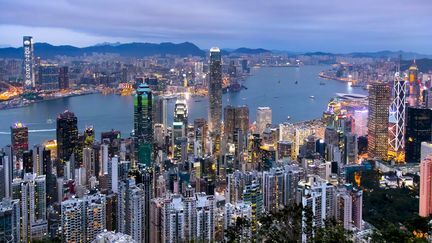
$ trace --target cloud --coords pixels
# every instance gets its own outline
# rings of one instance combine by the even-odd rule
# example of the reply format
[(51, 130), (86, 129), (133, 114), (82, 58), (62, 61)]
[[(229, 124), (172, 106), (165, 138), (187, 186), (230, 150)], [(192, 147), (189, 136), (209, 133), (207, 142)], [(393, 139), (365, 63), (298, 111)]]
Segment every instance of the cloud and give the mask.
[[(204, 1), (200, 0), (161, 0), (157, 1), (139, 0), (59, 0), (55, 1), (47, 0), (30, 1), (26, 0), (0, 0), (0, 30), (13, 27), (17, 30), (5, 33), (17, 34), (29, 28), (33, 29), (32, 34), (37, 41), (42, 39), (52, 42), (60, 42), (59, 33), (65, 34), (70, 31), (67, 44), (87, 45), (92, 42), (103, 40), (110, 41), (146, 41), (150, 42), (171, 41), (191, 41), (203, 47), (218, 45), (228, 47), (244, 46), (291, 50), (356, 51), (390, 49), (402, 49), (432, 53), (429, 40), (432, 36), (432, 31), (429, 26), (432, 1), (422, 0), (407, 1), (403, 0), (310, 0), (304, 1), (282, 0), (250, 1), (234, 0)], [(0, 31), (1, 42), (11, 39), (1, 36), (6, 32)], [(5, 43), (18, 45), (21, 42)], [(38, 30), (42, 30), (43, 37)]]

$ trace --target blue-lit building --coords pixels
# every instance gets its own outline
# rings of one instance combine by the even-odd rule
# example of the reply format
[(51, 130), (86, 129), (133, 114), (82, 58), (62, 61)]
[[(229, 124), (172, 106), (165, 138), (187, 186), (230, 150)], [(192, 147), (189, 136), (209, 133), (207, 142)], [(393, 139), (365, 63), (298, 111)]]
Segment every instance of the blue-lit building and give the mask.
[(146, 166), (151, 166), (152, 154), (153, 138), (152, 115), (152, 92), (147, 84), (143, 83), (138, 86), (134, 100), (134, 135), (135, 157), (138, 164)]

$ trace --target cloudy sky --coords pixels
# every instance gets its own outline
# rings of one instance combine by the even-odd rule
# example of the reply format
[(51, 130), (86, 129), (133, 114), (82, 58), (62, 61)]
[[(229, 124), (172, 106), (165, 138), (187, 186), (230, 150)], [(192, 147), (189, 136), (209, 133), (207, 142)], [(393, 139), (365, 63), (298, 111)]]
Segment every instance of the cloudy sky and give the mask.
[(47, 42), (58, 45), (65, 44), (84, 46), (105, 42), (179, 42), (190, 41), (203, 48), (218, 46), (225, 48), (247, 47), (299, 51), (328, 51), (337, 52), (395, 50), (414, 51), (432, 55), (432, 0), (249, 0), (72, 0), (0, 0), (0, 45), (8, 45), (17, 46), (21, 45), (23, 35), (32, 35), (37, 42)]

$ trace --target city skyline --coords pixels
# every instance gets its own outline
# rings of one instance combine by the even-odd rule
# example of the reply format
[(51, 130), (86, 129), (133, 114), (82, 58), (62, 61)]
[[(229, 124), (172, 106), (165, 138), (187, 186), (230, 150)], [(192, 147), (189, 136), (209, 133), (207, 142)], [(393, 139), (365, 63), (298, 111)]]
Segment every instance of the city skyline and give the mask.
[[(333, 0), (322, 3), (307, 3), (295, 1), (275, 1), (271, 3), (257, 2), (247, 4), (228, 1), (219, 1), (215, 3), (204, 3), (195, 1), (159, 3), (140, 3), (132, 0), (125, 3), (106, 2), (102, 5), (92, 2), (61, 2), (54, 5), (47, 1), (32, 3), (3, 0), (0, 16), (0, 33), (11, 33), (2, 38), (0, 45), (20, 46), (21, 42), (19, 36), (30, 35), (40, 42), (48, 42), (56, 45), (63, 44), (86, 46), (106, 42), (149, 42), (154, 43), (191, 41), (204, 48), (215, 46), (231, 48), (246, 46), (252, 48), (264, 48), (274, 50), (305, 51), (325, 51), (343, 53), (358, 51), (402, 50), (432, 54), (432, 48), (427, 44), (432, 34), (424, 20), (432, 3), (425, 1), (416, 1), (408, 5), (403, 1), (383, 1), (379, 3), (369, 0), (347, 4), (345, 1)], [(34, 11), (38, 11), (38, 17), (27, 22), (27, 18)], [(403, 18), (397, 13), (401, 11), (410, 13), (410, 18)]]

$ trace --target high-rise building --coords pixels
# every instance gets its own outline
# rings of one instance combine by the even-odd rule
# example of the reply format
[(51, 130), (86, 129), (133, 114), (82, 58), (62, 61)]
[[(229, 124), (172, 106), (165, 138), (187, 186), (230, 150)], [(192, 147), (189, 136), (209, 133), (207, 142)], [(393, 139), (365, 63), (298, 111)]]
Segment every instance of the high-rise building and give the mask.
[(427, 141), (431, 141), (432, 137), (432, 110), (424, 108), (408, 107), (407, 110), (406, 130), (405, 138), (406, 136), (405, 145), (405, 161), (409, 163), (419, 163), (421, 154), (421, 143)]
[(227, 140), (232, 142), (234, 140), (234, 136), (235, 132), (240, 130), (244, 133), (242, 134), (247, 134), (247, 132), (249, 128), (249, 110), (247, 106), (242, 106), (236, 107), (229, 105), (224, 108), (224, 133), (225, 137)]
[(34, 240), (40, 240), (46, 237), (48, 232), (47, 215), (46, 192), (46, 182), (45, 175), (41, 176), (31, 173), (26, 173), (22, 179), (20, 178), (14, 179), (12, 183), (13, 199), (19, 199), (21, 204), (21, 241), (26, 242)]
[(73, 198), (66, 200), (61, 203), (61, 214), (62, 236), (62, 242), (92, 242), (98, 234), (103, 232), (106, 227), (106, 198), (104, 194), (95, 193), (97, 194), (86, 195), (82, 198)]
[[(230, 203), (226, 203), (224, 209), (224, 228), (225, 230), (229, 227), (235, 226), (239, 218), (251, 220), (252, 216), (252, 208), (250, 204), (241, 202), (237, 202), (239, 203), (232, 204)], [(250, 239), (252, 237), (252, 233), (250, 227), (243, 227), (239, 233), (238, 238), (238, 239), (242, 239), (246, 241), (246, 239)]]
[(355, 110), (354, 113), (354, 132), (358, 137), (367, 135), (368, 111), (369, 110)]
[(9, 198), (4, 198), (0, 203), (0, 242), (7, 242), (16, 243), (20, 242), (20, 215), (21, 217), (20, 210), (20, 202), (18, 199), (12, 200)]
[(37, 174), (38, 175), (45, 175), (52, 174), (51, 157), (51, 155), (49, 150), (45, 149), (45, 146), (41, 145), (35, 145), (33, 148), (32, 153), (33, 159), (32, 157), (33, 165), (33, 170), (32, 172)]
[(209, 66), (210, 70), (209, 77), (209, 86), (208, 90), (209, 96), (209, 118), (208, 122), (209, 126), (209, 132), (213, 134), (217, 134), (221, 132), (222, 110), (222, 76), (221, 53), (219, 49), (215, 47), (210, 49), (210, 61)]
[(256, 119), (256, 131), (258, 134), (262, 134), (266, 127), (272, 124), (272, 111), (270, 107), (259, 107), (257, 108)]
[(40, 64), (38, 67), (38, 78), (37, 85), (38, 89), (43, 90), (55, 90), (59, 89), (59, 69), (57, 64)]
[(85, 242), (85, 233), (84, 235), (86, 225), (84, 225), (85, 221), (85, 205), (83, 200), (78, 198), (71, 198), (71, 199), (61, 202), (61, 214), (62, 236), (62, 242)]
[(62, 90), (70, 89), (69, 88), (69, 71), (68, 66), (63, 66), (59, 68), (58, 84), (58, 88)]
[(139, 165), (151, 166), (152, 162), (153, 133), (152, 110), (152, 105), (153, 99), (152, 92), (147, 84), (143, 83), (145, 84), (140, 84), (136, 91), (136, 95), (134, 99), (134, 133), (135, 159)]
[(24, 151), (28, 150), (28, 127), (23, 124), (19, 122), (10, 127), (11, 131), (11, 142), (13, 155), (19, 157), (17, 158), (21, 158)]
[(397, 160), (403, 160), (403, 156), (399, 156), (404, 153), (405, 139), (405, 126), (406, 88), (406, 82), (404, 77), (400, 77), (399, 71), (395, 74), (393, 90), (394, 94), (393, 99), (390, 109), (390, 123), (392, 124), (389, 130), (391, 134), (389, 141), (390, 148), (391, 152), (394, 152)]
[(163, 198), (157, 198), (153, 199), (151, 204), (152, 210), (151, 236), (152, 242), (181, 242), (186, 241), (209, 242), (214, 241), (215, 237), (215, 200), (213, 196), (209, 196), (204, 193), (194, 193), (189, 187), (184, 195), (175, 194), (173, 195), (168, 195)]
[(135, 180), (130, 179), (120, 182), (119, 185), (118, 203), (117, 210), (117, 231), (123, 233), (130, 235), (132, 238), (138, 242), (144, 242), (145, 236), (145, 221), (145, 214), (144, 216), (145, 206), (144, 197), (145, 193), (143, 189), (135, 184)]
[(7, 198), (11, 198), (12, 196), (12, 189), (11, 184), (13, 179), (14, 169), (12, 155), (12, 150), (10, 145), (6, 147), (2, 150), (0, 150), (0, 199)]
[(390, 88), (387, 84), (381, 83), (375, 83), (370, 86), (369, 92), (369, 108), (368, 131), (368, 156), (371, 158), (377, 158), (382, 159), (387, 157), (388, 147), (388, 131), (389, 107), (391, 99), (390, 98)]
[(415, 60), (413, 60), (413, 62), (408, 71), (409, 71), (408, 78), (409, 82), (408, 91), (408, 96), (407, 101), (410, 106), (416, 106), (419, 104), (420, 94), (421, 96), (420, 89), (420, 82), (418, 78), (418, 68)]
[(57, 158), (64, 163), (65, 161), (69, 161), (71, 157), (74, 153), (78, 144), (78, 135), (77, 118), (73, 112), (67, 110), (57, 116)]
[(429, 217), (432, 213), (432, 153), (425, 158), (425, 159), (421, 161), (420, 166), (420, 183), (419, 204), (419, 215), (422, 217)]
[(23, 39), (23, 50), (24, 58), (23, 67), (24, 81), (24, 85), (25, 89), (32, 89), (35, 87), (35, 83), (34, 56), (34, 48), (33, 37), (29, 36), (24, 36)]

